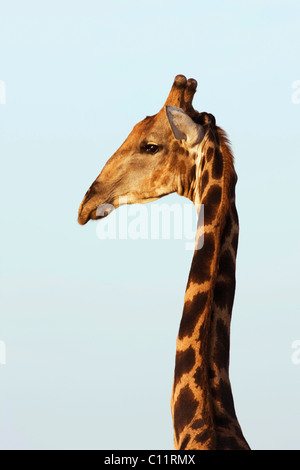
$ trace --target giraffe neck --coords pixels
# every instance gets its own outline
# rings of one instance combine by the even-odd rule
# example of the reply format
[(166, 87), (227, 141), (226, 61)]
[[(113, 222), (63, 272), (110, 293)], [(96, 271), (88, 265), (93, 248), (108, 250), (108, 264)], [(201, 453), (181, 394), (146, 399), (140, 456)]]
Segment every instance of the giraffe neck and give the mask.
[[(235, 414), (229, 376), (229, 341), (231, 316), (235, 287), (235, 263), (238, 235), (238, 221), (235, 205), (235, 188), (236, 176), (233, 166), (233, 160), (224, 138), (219, 145), (213, 133), (209, 129), (200, 150), (199, 166), (201, 167), (201, 176), (197, 184), (197, 189), (194, 202), (204, 204), (204, 227), (198, 226), (196, 237), (196, 248), (192, 262), (185, 297), (184, 308), (177, 341), (175, 371), (172, 399), (172, 410), (174, 425), (174, 440), (176, 449), (201, 449), (248, 448)], [(204, 236), (204, 246), (200, 250), (199, 240)]]
[[(228, 205), (224, 222), (224, 228), (221, 235), (219, 260), (217, 274), (214, 289), (210, 330), (209, 359), (209, 384), (212, 398), (214, 421), (216, 436), (216, 449), (250, 449), (244, 437), (236, 415), (229, 376), (230, 334), (230, 324), (235, 292), (235, 278), (237, 247), (238, 247), (239, 225), (238, 216), (235, 203), (235, 187), (237, 178), (232, 166), (232, 170), (228, 175)], [(226, 163), (228, 155), (229, 149), (221, 138), (221, 150)]]

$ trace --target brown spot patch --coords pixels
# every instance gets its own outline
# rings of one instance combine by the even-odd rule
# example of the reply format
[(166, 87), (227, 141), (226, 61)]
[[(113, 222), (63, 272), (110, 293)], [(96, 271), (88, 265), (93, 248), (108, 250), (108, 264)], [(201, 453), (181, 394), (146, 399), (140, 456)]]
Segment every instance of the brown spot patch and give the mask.
[(186, 336), (190, 337), (193, 333), (197, 322), (200, 316), (203, 312), (205, 308), (207, 302), (208, 296), (208, 292), (198, 292), (193, 298), (193, 299), (185, 302), (181, 321), (179, 331), (179, 340)]
[(177, 440), (178, 441), (181, 434), (185, 426), (187, 426), (192, 420), (196, 412), (198, 404), (197, 400), (195, 400), (194, 396), (191, 390), (187, 384), (180, 392), (175, 404), (174, 409), (174, 427)]
[(216, 147), (213, 163), (212, 175), (215, 179), (219, 179), (222, 177), (223, 173), (223, 158), (221, 153), (219, 149), (217, 148)]
[(224, 228), (221, 239), (221, 244), (222, 246), (224, 242), (227, 237), (230, 236), (232, 228), (232, 220), (229, 213), (228, 215), (227, 213), (225, 226)]
[(200, 367), (198, 367), (193, 377), (196, 385), (202, 389), (204, 389), (207, 385), (207, 379), (206, 372)]
[(210, 187), (205, 197), (202, 202), (203, 205), (204, 203), (204, 216), (205, 224), (209, 225), (210, 224), (214, 221), (217, 215), (219, 206), (220, 206), (222, 195), (222, 190), (221, 186), (215, 184)]
[(215, 285), (214, 292), (214, 302), (216, 306), (222, 309), (226, 307), (228, 299), (227, 292), (227, 284), (223, 281), (217, 281)]
[(229, 249), (227, 249), (221, 254), (219, 262), (219, 273), (221, 274), (229, 279), (234, 279), (235, 277), (235, 262)]
[(190, 180), (192, 181), (196, 179), (196, 164), (193, 164), (190, 170)]
[(214, 150), (213, 147), (209, 147), (206, 152), (206, 158), (208, 162), (210, 162), (214, 154)]
[(196, 419), (193, 423), (191, 427), (194, 430), (200, 429), (205, 425), (205, 421), (202, 419)]
[(179, 450), (185, 450), (190, 440), (190, 436), (188, 433), (183, 440)]
[(175, 143), (174, 141), (171, 148), (172, 152), (176, 153), (178, 155), (184, 155), (185, 153), (185, 149), (181, 146), (180, 145), (176, 140)]
[(235, 438), (236, 437), (231, 436), (227, 436), (221, 435), (217, 437), (217, 446), (216, 450), (240, 450), (244, 449), (245, 451), (245, 447), (241, 447)]
[(228, 248), (222, 254), (219, 261), (219, 274), (225, 277), (225, 282), (218, 280), (215, 286), (214, 295), (214, 300), (216, 304), (221, 308), (227, 308), (228, 315), (232, 313), (231, 312), (234, 300), (235, 288), (236, 283), (235, 276), (235, 262)]
[(215, 371), (210, 367), (208, 369), (208, 378), (210, 379), (214, 379), (216, 375)]
[(207, 441), (211, 438), (211, 434), (209, 430), (207, 429), (203, 431), (195, 436), (194, 440), (198, 443), (204, 444)]
[(201, 198), (203, 194), (208, 183), (209, 179), (209, 174), (207, 170), (206, 170), (202, 173), (201, 178), (201, 185), (200, 192), (200, 196)]
[(216, 334), (217, 338), (216, 345), (214, 353), (214, 360), (216, 365), (219, 370), (223, 368), (227, 370), (229, 366), (229, 350), (230, 344), (229, 331), (228, 329), (221, 319), (218, 319), (216, 327)]
[(221, 402), (223, 407), (230, 416), (234, 419), (236, 419), (236, 417), (233, 399), (231, 388), (230, 384), (222, 379), (221, 379), (218, 385), (218, 387), (216, 391), (216, 398)]
[(204, 234), (204, 243), (201, 249), (196, 251), (193, 258), (192, 263), (189, 279), (189, 284), (192, 280), (192, 282), (200, 284), (210, 279), (211, 273), (211, 265), (215, 250), (215, 242), (214, 237), (212, 233)]
[(238, 240), (239, 236), (237, 232), (236, 234), (233, 235), (231, 243), (233, 248), (236, 254), (237, 251), (238, 245)]
[(189, 372), (193, 367), (195, 363), (195, 353), (194, 349), (190, 346), (187, 350), (183, 351), (177, 351), (176, 354), (175, 376), (174, 381), (175, 387), (183, 375)]
[[(219, 412), (215, 414), (214, 418), (214, 422), (216, 426), (220, 427), (229, 428), (231, 420), (230, 419), (227, 415), (225, 415), (223, 414)], [(216, 393), (212, 393), (215, 399), (217, 397)], [(215, 392), (215, 390), (212, 391)]]
[(205, 163), (206, 163), (205, 156), (203, 154), (201, 161), (201, 166), (200, 164), (201, 173), (204, 169)]

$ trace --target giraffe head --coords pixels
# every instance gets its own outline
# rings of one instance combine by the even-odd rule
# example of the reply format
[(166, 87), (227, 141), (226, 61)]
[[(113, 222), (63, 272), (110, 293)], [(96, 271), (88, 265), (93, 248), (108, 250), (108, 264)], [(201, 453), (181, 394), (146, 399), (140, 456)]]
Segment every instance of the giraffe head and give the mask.
[(193, 113), (192, 101), (198, 83), (193, 79), (188, 80), (182, 75), (177, 75), (167, 99), (163, 107), (156, 115), (147, 117), (136, 125), (123, 144), (107, 162), (100, 174), (88, 190), (79, 208), (78, 222), (83, 225), (91, 219), (99, 219), (105, 217), (114, 208), (120, 206), (120, 201), (125, 199), (127, 204), (144, 203), (154, 201), (165, 195), (176, 192), (193, 200), (194, 196), (194, 189), (197, 183), (198, 154), (197, 149), (204, 138), (204, 128), (190, 117)]

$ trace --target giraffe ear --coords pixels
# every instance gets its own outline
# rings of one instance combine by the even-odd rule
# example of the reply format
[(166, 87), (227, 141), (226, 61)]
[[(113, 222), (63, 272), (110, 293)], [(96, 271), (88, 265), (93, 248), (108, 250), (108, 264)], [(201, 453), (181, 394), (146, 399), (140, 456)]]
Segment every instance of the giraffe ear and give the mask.
[(194, 146), (200, 143), (204, 136), (204, 130), (202, 126), (196, 123), (180, 108), (166, 106), (165, 108), (168, 120), (173, 133), (174, 137), (179, 140), (186, 140), (190, 146)]

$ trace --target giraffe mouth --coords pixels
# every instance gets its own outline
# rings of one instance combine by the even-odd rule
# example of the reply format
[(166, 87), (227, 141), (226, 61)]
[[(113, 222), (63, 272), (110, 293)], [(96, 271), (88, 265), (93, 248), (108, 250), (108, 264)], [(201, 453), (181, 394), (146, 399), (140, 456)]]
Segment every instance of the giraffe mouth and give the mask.
[(82, 211), (79, 211), (78, 222), (80, 225), (84, 225), (90, 220), (100, 220), (108, 216), (114, 209), (114, 207), (110, 204), (106, 204), (98, 207), (92, 210), (90, 213), (86, 214), (82, 213)]
[[(90, 220), (99, 220), (103, 219), (116, 209), (121, 206), (125, 204), (144, 204), (148, 203), (153, 202), (171, 193), (168, 192), (151, 197), (136, 198), (133, 200), (124, 196), (114, 200), (110, 203), (105, 203), (101, 204), (95, 208), (91, 209), (88, 212), (86, 205), (86, 201), (84, 200), (81, 205), (79, 209), (78, 222), (80, 225), (84, 225)], [(125, 198), (124, 202), (121, 200)]]

